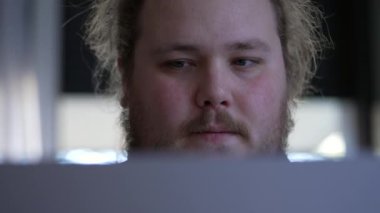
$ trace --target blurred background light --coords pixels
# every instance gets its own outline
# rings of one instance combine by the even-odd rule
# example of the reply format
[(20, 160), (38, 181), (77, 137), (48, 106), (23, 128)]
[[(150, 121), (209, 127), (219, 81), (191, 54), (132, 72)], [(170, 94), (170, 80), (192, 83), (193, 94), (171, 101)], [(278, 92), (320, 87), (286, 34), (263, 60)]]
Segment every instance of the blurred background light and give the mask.
[(76, 149), (65, 152), (60, 152), (57, 157), (57, 161), (60, 163), (65, 164), (71, 164), (94, 165), (100, 165), (120, 163), (125, 162), (127, 159), (127, 154), (120, 151), (110, 150), (106, 150), (96, 151), (88, 149)]
[(316, 153), (317, 153), (322, 156), (330, 158), (341, 158), (345, 157), (346, 153), (346, 143), (341, 132), (333, 132), (323, 140), (321, 142), (318, 146)]

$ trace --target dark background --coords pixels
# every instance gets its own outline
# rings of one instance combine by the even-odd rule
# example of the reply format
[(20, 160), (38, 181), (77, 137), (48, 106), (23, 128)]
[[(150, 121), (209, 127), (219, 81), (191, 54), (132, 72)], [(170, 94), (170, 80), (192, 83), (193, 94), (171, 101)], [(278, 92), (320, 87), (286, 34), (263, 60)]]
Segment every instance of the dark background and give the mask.
[[(334, 43), (334, 49), (328, 50), (325, 54), (325, 60), (319, 62), (320, 65), (317, 74), (312, 83), (317, 90), (308, 96), (321, 97), (334, 97), (348, 99), (352, 100), (357, 106), (359, 132), (361, 144), (364, 149), (372, 147), (371, 130), (371, 113), (374, 97), (375, 70), (371, 66), (370, 55), (372, 43), (370, 39), (373, 32), (371, 28), (369, 0), (347, 0), (343, 1), (337, 0), (315, 0), (324, 12), (326, 16), (326, 22), (324, 28), (325, 34), (330, 36)], [(88, 5), (92, 1), (74, 0), (63, 0), (62, 7), (64, 16), (62, 21), (63, 29), (63, 47), (61, 93), (94, 93), (94, 88), (92, 80), (92, 72), (95, 66), (95, 60), (86, 47), (83, 42), (83, 23), (86, 17)]]

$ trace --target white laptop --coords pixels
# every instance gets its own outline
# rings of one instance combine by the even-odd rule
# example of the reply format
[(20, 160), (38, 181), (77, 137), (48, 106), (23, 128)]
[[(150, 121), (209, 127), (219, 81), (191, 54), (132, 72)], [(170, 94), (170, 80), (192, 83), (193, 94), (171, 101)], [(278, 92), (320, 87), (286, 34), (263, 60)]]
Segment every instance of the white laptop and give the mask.
[(0, 166), (0, 212), (9, 213), (71, 213), (75, 212), (86, 213), (151, 212), (164, 213), (171, 212), (182, 213), (205, 212), (228, 213), (235, 212), (330, 213), (355, 213), (380, 212), (380, 163), (378, 159), (374, 158), (336, 162), (291, 163), (275, 159), (218, 159), (194, 157), (163, 156), (155, 155), (153, 156), (138, 156), (122, 164), (103, 166), (86, 166), (70, 165)]

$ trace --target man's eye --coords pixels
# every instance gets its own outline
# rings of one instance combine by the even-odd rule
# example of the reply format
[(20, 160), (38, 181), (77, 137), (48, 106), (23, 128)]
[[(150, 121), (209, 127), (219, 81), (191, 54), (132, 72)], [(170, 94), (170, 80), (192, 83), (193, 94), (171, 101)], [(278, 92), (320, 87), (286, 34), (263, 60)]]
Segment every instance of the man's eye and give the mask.
[(185, 68), (192, 66), (194, 66), (194, 64), (189, 61), (185, 60), (172, 60), (174, 61), (169, 61), (165, 63), (166, 66), (170, 68), (180, 69)]
[(232, 65), (234, 65), (242, 67), (249, 67), (257, 65), (260, 63), (260, 60), (256, 59), (248, 59), (240, 58), (242, 59), (237, 59), (233, 60)]

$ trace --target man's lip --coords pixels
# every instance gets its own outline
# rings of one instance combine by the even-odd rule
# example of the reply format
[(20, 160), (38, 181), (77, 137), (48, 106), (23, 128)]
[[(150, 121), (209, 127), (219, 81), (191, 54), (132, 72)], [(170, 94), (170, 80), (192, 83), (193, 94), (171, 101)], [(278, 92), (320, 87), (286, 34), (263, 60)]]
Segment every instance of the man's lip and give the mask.
[(238, 134), (237, 132), (225, 129), (204, 129), (206, 130), (201, 130), (192, 132), (192, 134)]
[(230, 131), (226, 130), (203, 130), (205, 131), (201, 131), (193, 132), (190, 136), (190, 137), (194, 137), (200, 139), (202, 139), (202, 141), (215, 142), (221, 142), (226, 140), (224, 139), (227, 139), (231, 137), (235, 137), (239, 135), (235, 132)]
[(201, 131), (197, 132), (193, 132), (193, 134), (236, 134), (235, 132), (227, 131)]

